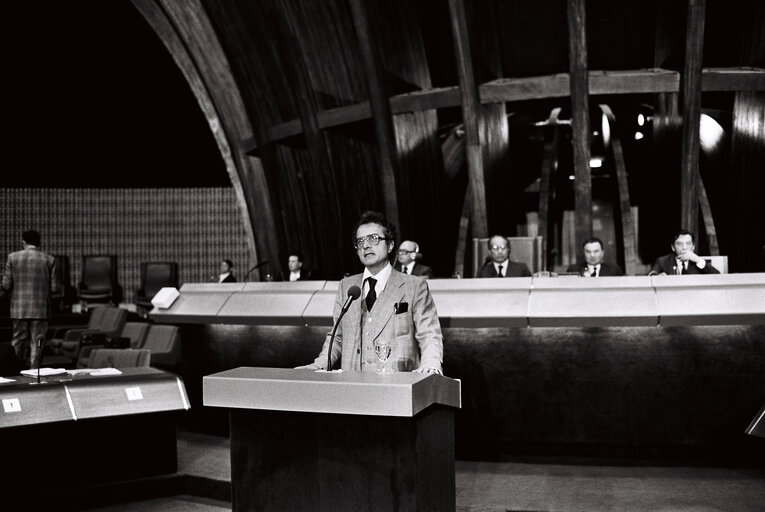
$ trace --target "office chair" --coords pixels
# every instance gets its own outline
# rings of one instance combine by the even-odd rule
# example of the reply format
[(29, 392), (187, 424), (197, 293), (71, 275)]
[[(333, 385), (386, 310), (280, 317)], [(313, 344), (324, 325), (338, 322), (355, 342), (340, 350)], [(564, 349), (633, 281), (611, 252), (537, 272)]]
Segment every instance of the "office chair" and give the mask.
[(163, 287), (169, 287), (178, 288), (178, 262), (166, 261), (141, 262), (140, 281), (140, 287), (137, 291), (134, 303), (138, 306), (149, 310), (153, 307), (151, 301), (155, 294)]
[(100, 303), (117, 304), (122, 300), (122, 289), (118, 281), (117, 272), (117, 255), (84, 255), (82, 259), (82, 276), (77, 288), (77, 296), (80, 301)]

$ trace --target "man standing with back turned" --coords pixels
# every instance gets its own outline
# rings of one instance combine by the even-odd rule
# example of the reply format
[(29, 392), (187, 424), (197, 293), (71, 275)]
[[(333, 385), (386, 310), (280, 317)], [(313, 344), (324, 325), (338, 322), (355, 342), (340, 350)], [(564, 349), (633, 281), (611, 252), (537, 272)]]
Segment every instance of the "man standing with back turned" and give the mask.
[[(353, 302), (338, 326), (332, 348), (331, 360), (333, 365), (340, 358), (342, 371), (375, 371), (377, 367), (374, 347), (377, 340), (386, 339), (392, 347), (390, 362), (397, 371), (409, 371), (442, 374), (443, 339), (435, 305), (425, 279), (393, 271), (388, 255), (395, 247), (395, 234), (393, 226), (389, 224), (382, 214), (375, 212), (364, 212), (357, 225), (353, 244), (359, 258), (365, 269), (363, 273), (344, 278), (340, 283), (334, 308), (335, 323), (352, 286), (361, 287), (361, 298)], [(314, 362), (297, 368), (314, 370), (327, 369), (329, 338), (328, 334), (321, 352)]]
[(22, 233), (23, 250), (9, 254), (5, 268), (2, 284), (3, 289), (11, 293), (11, 316), (13, 323), (13, 332), (12, 345), (19, 361), (28, 361), (29, 368), (36, 368), (40, 365), (38, 350), (45, 338), (51, 311), (50, 293), (56, 291), (55, 272), (55, 259), (39, 249), (41, 238), (39, 232), (31, 229)]

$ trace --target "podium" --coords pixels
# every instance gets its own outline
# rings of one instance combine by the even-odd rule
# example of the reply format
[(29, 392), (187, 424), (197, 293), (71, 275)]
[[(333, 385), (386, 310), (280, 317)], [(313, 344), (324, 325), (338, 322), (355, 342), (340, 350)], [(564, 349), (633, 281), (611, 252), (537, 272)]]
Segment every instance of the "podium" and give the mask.
[(378, 374), (358, 372), (319, 372), (286, 369), (242, 367), (203, 377), (203, 402), (205, 406), (229, 408), (230, 418), (233, 511), (258, 510), (270, 511), (299, 510), (324, 511), (334, 510), (375, 511), (455, 510), (454, 410), (461, 406), (461, 386), (459, 381), (436, 375), (413, 373)]

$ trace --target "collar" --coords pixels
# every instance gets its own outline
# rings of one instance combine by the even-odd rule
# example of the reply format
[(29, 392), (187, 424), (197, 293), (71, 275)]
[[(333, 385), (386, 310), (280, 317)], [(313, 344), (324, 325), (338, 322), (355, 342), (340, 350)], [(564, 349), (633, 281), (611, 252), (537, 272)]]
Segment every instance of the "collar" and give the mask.
[(362, 277), (363, 287), (362, 292), (365, 296), (369, 289), (368, 282), (365, 280), (369, 277), (373, 277), (377, 281), (375, 285), (375, 291), (378, 296), (383, 291), (392, 271), (392, 267), (389, 262), (377, 275), (372, 275), (368, 268), (365, 268)]
[(500, 275), (505, 276), (506, 276), (508, 271), (508, 267), (509, 259), (507, 259), (500, 263), (492, 262), (494, 266), (496, 274), (500, 276), (499, 268), (497, 267), (502, 266), (503, 273)]
[(226, 272), (228, 273), (220, 274), (219, 277), (219, 283), (223, 281), (225, 279), (230, 275), (230, 272)]
[(301, 274), (301, 272), (299, 271), (291, 271), (290, 274), (290, 280), (296, 280), (300, 278)]
[(401, 268), (406, 267), (407, 271), (407, 273), (411, 275), (413, 270), (413, 268), (416, 262), (414, 261), (413, 261), (408, 264), (403, 266), (403, 267)]

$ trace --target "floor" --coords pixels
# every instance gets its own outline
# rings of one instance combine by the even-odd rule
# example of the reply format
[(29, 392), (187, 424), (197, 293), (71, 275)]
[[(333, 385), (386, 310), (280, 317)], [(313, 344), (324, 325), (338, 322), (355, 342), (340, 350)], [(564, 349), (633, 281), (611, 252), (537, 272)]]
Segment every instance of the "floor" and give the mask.
[[(707, 512), (715, 511), (758, 512), (765, 509), (765, 468), (734, 468), (553, 464), (456, 461), (456, 499), (458, 512), (553, 511), (621, 511), (662, 511)], [(230, 482), (229, 443), (227, 438), (180, 432), (178, 441), (179, 473), (195, 477), (200, 482), (208, 481), (222, 483)], [(91, 512), (173, 512), (177, 511), (216, 512), (231, 510), (230, 502), (183, 494), (171, 497), (159, 498), (92, 509)]]

